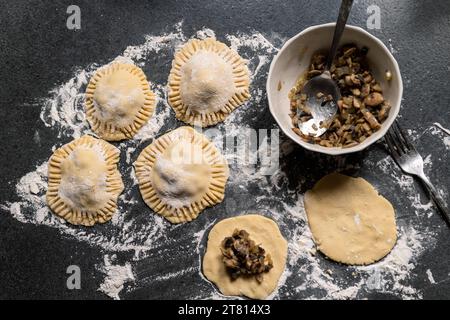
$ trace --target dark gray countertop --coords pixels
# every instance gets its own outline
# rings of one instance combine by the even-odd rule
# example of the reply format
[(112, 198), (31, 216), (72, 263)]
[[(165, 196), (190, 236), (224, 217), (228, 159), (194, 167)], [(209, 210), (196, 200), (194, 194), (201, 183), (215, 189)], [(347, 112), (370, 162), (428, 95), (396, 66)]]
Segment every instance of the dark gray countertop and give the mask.
[[(41, 1), (5, 0), (0, 5), (0, 93), (2, 126), (0, 137), (2, 143), (1, 166), (0, 203), (20, 201), (14, 187), (20, 178), (48, 159), (55, 144), (60, 145), (71, 140), (70, 136), (57, 137), (54, 129), (45, 126), (40, 117), (42, 102), (49, 97), (51, 90), (69, 80), (79, 68), (85, 68), (93, 63), (105, 64), (121, 54), (127, 46), (143, 44), (146, 34), (156, 35), (173, 31), (176, 23), (183, 21), (182, 32), (189, 37), (204, 27), (212, 29), (218, 38), (226, 42), (225, 35), (232, 34), (260, 32), (280, 46), (282, 39), (288, 38), (309, 26), (333, 21), (338, 8), (338, 1), (170, 1), (76, 1), (82, 12), (80, 31), (66, 29), (66, 9), (73, 1)], [(267, 206), (258, 201), (261, 191), (257, 184), (250, 184), (243, 194), (237, 184), (229, 186), (225, 203), (207, 210), (194, 222), (182, 227), (164, 226), (164, 240), (147, 252), (144, 259), (133, 258), (134, 252), (110, 250), (81, 241), (58, 228), (19, 222), (5, 207), (0, 207), (0, 298), (31, 298), (102, 299), (107, 297), (97, 290), (106, 276), (100, 271), (105, 255), (117, 254), (117, 263), (130, 262), (138, 280), (126, 284), (120, 298), (207, 298), (213, 295), (215, 289), (200, 276), (198, 254), (190, 236), (208, 227), (215, 220), (230, 216), (230, 209), (237, 213), (278, 208), (283, 215), (281, 203), (308, 189), (323, 175), (336, 169), (339, 160), (312, 154), (290, 143), (281, 135), (280, 139), (293, 149), (279, 159), (283, 173), (289, 169), (286, 180), (273, 191), (274, 204)], [(381, 30), (368, 30), (383, 41), (391, 50), (399, 63), (404, 82), (404, 94), (400, 122), (412, 135), (421, 154), (431, 158), (426, 170), (432, 181), (442, 189), (448, 201), (450, 164), (448, 141), (432, 124), (439, 121), (446, 129), (450, 127), (450, 96), (448, 90), (450, 75), (450, 12), (447, 1), (361, 1), (356, 1), (349, 21), (366, 29), (367, 7), (376, 3), (381, 9)], [(416, 195), (426, 204), (427, 198), (416, 181), (404, 189), (398, 181), (406, 178), (391, 163), (382, 144), (378, 143), (361, 153), (347, 157), (346, 162), (350, 173), (367, 178), (394, 204), (400, 228), (418, 227), (423, 248), (414, 260), (406, 278), (399, 281), (416, 290), (411, 298), (450, 299), (450, 231), (433, 208), (416, 209), (410, 200)], [(295, 269), (311, 260), (298, 259), (291, 266), (292, 273), (283, 284), (276, 298), (318, 298), (349, 297), (345, 295), (324, 294), (313, 280), (305, 280), (305, 274)], [(263, 93), (258, 108), (244, 115), (243, 122), (253, 128), (276, 128)], [(161, 60), (147, 61), (144, 70), (156, 84), (164, 85), (169, 71), (171, 56)], [(353, 285), (346, 268), (316, 255), (322, 269), (331, 269), (334, 280), (342, 290)], [(404, 289), (381, 290), (363, 286), (357, 294), (348, 296), (360, 298), (405, 298)], [(67, 290), (66, 285), (66, 268), (74, 263), (82, 269), (82, 286), (80, 290)], [(133, 218), (145, 222), (150, 210), (140, 201), (132, 210)], [(304, 228), (304, 222), (280, 222), (287, 238), (293, 234), (293, 228)], [(266, 65), (261, 76), (255, 79), (251, 86), (264, 90)], [(99, 230), (107, 235), (115, 231), (100, 225)], [(173, 117), (167, 128), (181, 125)], [(434, 284), (427, 275), (427, 269), (433, 273)], [(138, 151), (149, 143), (143, 143), (132, 157), (136, 159)], [(200, 254), (206, 239), (201, 239)], [(155, 61), (162, 63), (158, 67), (152, 66)], [(134, 185), (132, 192), (138, 193)]]

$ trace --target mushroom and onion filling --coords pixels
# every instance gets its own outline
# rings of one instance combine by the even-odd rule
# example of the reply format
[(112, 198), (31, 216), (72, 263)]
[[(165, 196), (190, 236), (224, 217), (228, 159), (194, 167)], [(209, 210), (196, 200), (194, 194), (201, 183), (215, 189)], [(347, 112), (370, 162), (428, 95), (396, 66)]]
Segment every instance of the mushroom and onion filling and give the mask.
[[(309, 69), (297, 82), (289, 94), (292, 124), (294, 132), (307, 142), (327, 147), (341, 147), (345, 148), (352, 147), (362, 142), (379, 129), (388, 116), (390, 108), (389, 102), (384, 99), (381, 86), (374, 77), (369, 68), (366, 57), (368, 50), (365, 46), (360, 49), (353, 45), (344, 45), (339, 49), (330, 71), (332, 78), (337, 84), (341, 93), (341, 99), (337, 101), (338, 111), (334, 118), (326, 123), (321, 123), (321, 127), (326, 127), (327, 131), (323, 135), (316, 137), (303, 134), (298, 127), (298, 123), (309, 121), (312, 116), (306, 105), (307, 95), (302, 93), (303, 86), (309, 79), (322, 73), (326, 62), (326, 55), (321, 53), (313, 54)], [(319, 93), (316, 98), (326, 101), (333, 98)], [(385, 78), (389, 81), (392, 77), (391, 72), (387, 70)]]
[(223, 262), (232, 279), (234, 280), (241, 276), (255, 276), (256, 279), (260, 284), (263, 280), (263, 273), (269, 272), (273, 268), (273, 263), (270, 254), (266, 253), (263, 248), (250, 239), (248, 231), (235, 229), (231, 237), (227, 237), (222, 241), (221, 248), (223, 258)]

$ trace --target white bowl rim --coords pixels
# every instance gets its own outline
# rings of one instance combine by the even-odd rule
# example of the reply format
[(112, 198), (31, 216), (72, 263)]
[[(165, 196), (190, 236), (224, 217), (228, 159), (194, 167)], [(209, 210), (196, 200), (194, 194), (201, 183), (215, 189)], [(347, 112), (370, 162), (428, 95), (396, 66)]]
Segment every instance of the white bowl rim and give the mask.
[(325, 147), (316, 144), (312, 144), (305, 141), (299, 141), (294, 137), (299, 137), (291, 130), (284, 130), (280, 120), (275, 113), (271, 102), (272, 98), (272, 89), (270, 85), (270, 81), (274, 66), (276, 63), (282, 51), (286, 49), (291, 43), (301, 36), (313, 30), (326, 27), (335, 26), (335, 22), (332, 22), (308, 27), (286, 41), (282, 47), (272, 60), (269, 71), (266, 83), (266, 90), (270, 112), (280, 128), (289, 138), (303, 147), (308, 150), (322, 153), (330, 155), (342, 155), (361, 151), (381, 139), (386, 133), (398, 115), (403, 94), (403, 83), (398, 63), (392, 54), (383, 42), (379, 39), (362, 28), (360, 27), (347, 24), (345, 28), (360, 32), (367, 36), (377, 43), (387, 54), (393, 62), (395, 73), (399, 75), (399, 99), (398, 106), (392, 108), (388, 118), (385, 120), (383, 128), (381, 128), (379, 132), (381, 133), (379, 138), (370, 142), (364, 141), (353, 147), (347, 148)]

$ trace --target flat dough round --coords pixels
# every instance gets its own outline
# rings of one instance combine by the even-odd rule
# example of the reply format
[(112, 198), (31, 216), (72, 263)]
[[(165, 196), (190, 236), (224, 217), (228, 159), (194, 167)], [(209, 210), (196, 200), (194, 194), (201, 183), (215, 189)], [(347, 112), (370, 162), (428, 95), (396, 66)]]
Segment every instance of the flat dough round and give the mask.
[(117, 199), (124, 188), (120, 173), (117, 169), (117, 164), (119, 160), (119, 150), (105, 141), (86, 135), (57, 149), (50, 158), (48, 166), (48, 178), (47, 203), (54, 213), (71, 223), (77, 225), (91, 226), (97, 223), (107, 222), (117, 210)]
[(163, 216), (172, 223), (180, 223), (190, 221), (196, 218), (205, 208), (222, 202), (228, 177), (228, 164), (217, 148), (202, 134), (189, 127), (185, 126), (172, 131), (160, 137), (142, 151), (135, 163), (136, 174), (142, 196), (146, 204), (157, 213)]
[(202, 40), (192, 39), (177, 52), (173, 61), (168, 83), (169, 91), (169, 103), (175, 111), (177, 118), (191, 125), (210, 126), (222, 121), (235, 109), (249, 99), (249, 73), (245, 60), (241, 58), (239, 54), (222, 43), (212, 38)]
[(86, 94), (86, 116), (94, 132), (100, 137), (109, 141), (117, 141), (132, 138), (140, 128), (144, 125), (154, 112), (155, 104), (155, 94), (150, 90), (148, 82), (143, 71), (133, 64), (115, 62), (98, 70), (91, 79), (87, 87)]
[(318, 249), (331, 259), (343, 263), (353, 265), (364, 265), (373, 263), (385, 257), (393, 248), (397, 239), (397, 235), (394, 209), (390, 203), (376, 191), (372, 185), (362, 178), (353, 178), (338, 173), (334, 173), (324, 177), (310, 190), (305, 193), (305, 207), (309, 224), (313, 237)]
[[(207, 249), (203, 259), (203, 272), (207, 279), (214, 283), (224, 295), (235, 296), (245, 296), (255, 299), (265, 299), (274, 291), (277, 286), (279, 279), (285, 268), (287, 253), (287, 242), (282, 235), (276, 223), (272, 220), (263, 216), (255, 214), (251, 214), (225, 219), (216, 224), (211, 230), (208, 237)], [(253, 240), (270, 254), (273, 261), (273, 268), (268, 272), (263, 274), (264, 278), (262, 283), (258, 283), (255, 277), (240, 277), (233, 281), (227, 271), (222, 259), (222, 254), (220, 249), (223, 239), (232, 235), (235, 229), (245, 229), (249, 234), (251, 239)]]

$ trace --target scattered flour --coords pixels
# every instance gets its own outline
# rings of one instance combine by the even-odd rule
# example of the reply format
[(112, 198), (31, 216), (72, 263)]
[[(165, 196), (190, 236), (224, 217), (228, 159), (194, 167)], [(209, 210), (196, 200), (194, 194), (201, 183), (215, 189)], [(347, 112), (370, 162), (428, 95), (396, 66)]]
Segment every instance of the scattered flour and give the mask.
[(149, 279), (152, 281), (162, 281), (174, 278), (181, 277), (186, 274), (187, 274), (199, 271), (198, 270), (198, 268), (194, 267), (187, 267), (189, 268), (182, 269), (179, 271), (171, 273), (169, 273), (161, 275), (157, 275), (152, 278)]
[(450, 149), (450, 137), (445, 137), (443, 141), (447, 149)]
[(50, 98), (44, 101), (40, 117), (47, 127), (52, 127), (57, 133), (58, 138), (65, 136), (76, 138), (80, 137), (84, 133), (90, 132), (89, 127), (86, 122), (83, 110), (84, 90), (91, 76), (98, 65), (93, 64), (84, 69), (79, 69), (74, 71), (74, 76), (65, 83), (53, 89), (50, 93)]
[(397, 49), (395, 49), (392, 43), (392, 39), (390, 38), (389, 37), (388, 42), (389, 49), (392, 54), (396, 54), (397, 53)]
[(106, 275), (98, 290), (102, 292), (112, 298), (116, 300), (120, 300), (119, 294), (122, 290), (127, 282), (133, 281), (135, 280), (131, 266), (128, 262), (123, 265), (117, 265), (113, 264), (116, 259), (115, 255), (110, 256), (105, 254), (104, 259), (104, 265), (100, 266), (100, 270)]
[[(399, 239), (393, 251), (382, 261), (367, 267), (348, 267), (344, 272), (334, 263), (325, 259), (317, 252), (308, 227), (303, 206), (303, 196), (298, 188), (288, 188), (286, 172), (278, 168), (270, 177), (261, 165), (257, 165), (260, 154), (271, 148), (266, 137), (259, 149), (249, 153), (237, 153), (224, 148), (223, 143), (227, 137), (241, 135), (252, 127), (252, 123), (261, 113), (258, 109), (265, 98), (265, 91), (255, 85), (263, 86), (271, 59), (284, 39), (273, 33), (269, 38), (258, 32), (225, 35), (225, 39), (248, 61), (252, 81), (251, 98), (246, 104), (233, 112), (224, 123), (218, 124), (212, 140), (224, 153), (230, 164), (231, 174), (227, 188), (244, 194), (257, 185), (259, 193), (252, 200), (253, 211), (264, 213), (277, 221), (289, 242), (287, 267), (280, 280), (279, 286), (270, 298), (341, 299), (361, 298), (373, 291), (391, 293), (404, 298), (421, 298), (421, 291), (408, 285), (416, 261), (422, 252), (434, 244), (435, 236), (419, 225), (414, 225), (403, 219), (399, 220)], [(45, 198), (47, 179), (47, 162), (43, 162), (33, 171), (23, 176), (16, 184), (18, 201), (1, 204), (0, 209), (7, 211), (20, 222), (53, 227), (63, 234), (105, 250), (104, 263), (98, 268), (106, 275), (99, 289), (112, 298), (119, 299), (119, 295), (126, 283), (135, 282), (135, 287), (139, 287), (138, 279), (133, 273), (132, 266), (146, 257), (149, 251), (168, 240), (166, 233), (175, 228), (158, 215), (149, 213), (145, 215), (135, 216), (133, 210), (141, 201), (132, 164), (136, 158), (139, 147), (176, 126), (173, 112), (167, 103), (165, 83), (152, 82), (151, 86), (158, 96), (158, 104), (154, 115), (132, 140), (121, 142), (118, 146), (123, 153), (126, 166), (120, 165), (126, 187), (119, 199), (119, 211), (105, 228), (80, 228), (72, 226), (47, 210)], [(94, 64), (74, 70), (74, 77), (52, 90), (49, 97), (43, 101), (40, 117), (44, 124), (56, 133), (59, 138), (77, 138), (86, 133), (92, 134), (85, 118), (83, 109), (84, 91), (90, 77), (100, 65)], [(164, 34), (146, 36), (142, 44), (127, 47), (117, 59), (132, 62), (141, 67), (145, 66), (148, 60), (158, 57), (165, 66), (170, 62), (173, 52), (190, 38), (183, 33), (183, 23), (174, 25), (173, 31)], [(382, 174), (388, 174), (410, 201), (417, 216), (432, 212), (430, 203), (422, 204), (412, 178), (401, 173), (390, 158), (386, 157), (375, 163), (365, 163)], [(152, 279), (158, 282), (196, 272), (206, 281), (201, 272), (201, 259), (202, 247), (206, 242), (207, 233), (217, 220), (207, 221), (201, 231), (192, 234), (191, 238), (199, 257), (197, 265), (183, 266), (176, 272), (155, 275)], [(193, 294), (191, 299), (226, 299), (211, 286), (210, 292)], [(133, 252), (133, 258), (123, 265), (116, 263), (115, 252)], [(236, 214), (240, 209), (231, 197), (224, 200), (227, 213)], [(279, 141), (282, 158), (292, 152), (293, 146), (287, 141)], [(198, 38), (215, 37), (215, 32), (204, 27), (193, 36)], [(269, 139), (278, 146), (278, 134)], [(432, 167), (432, 156), (428, 156), (427, 165)], [(443, 134), (429, 129), (428, 133), (435, 135)], [(448, 150), (449, 142), (445, 137), (443, 141)], [(59, 142), (49, 153), (59, 147)], [(411, 132), (418, 140), (417, 132)], [(389, 40), (391, 51), (395, 52)]]
[(428, 279), (431, 284), (436, 284), (436, 281), (435, 281), (432, 273), (430, 269), (427, 269), (426, 272)]
[(203, 29), (198, 31), (196, 35), (196, 38), (200, 39), (215, 38), (215, 32), (212, 30), (207, 28), (203, 28)]
[(435, 126), (442, 130), (443, 133), (447, 134), (447, 136), (444, 136), (440, 135), (434, 131), (433, 135), (437, 135), (442, 137), (442, 140), (448, 151), (450, 148), (450, 130), (445, 128), (439, 123), (434, 123)]

